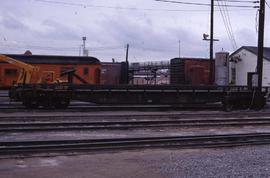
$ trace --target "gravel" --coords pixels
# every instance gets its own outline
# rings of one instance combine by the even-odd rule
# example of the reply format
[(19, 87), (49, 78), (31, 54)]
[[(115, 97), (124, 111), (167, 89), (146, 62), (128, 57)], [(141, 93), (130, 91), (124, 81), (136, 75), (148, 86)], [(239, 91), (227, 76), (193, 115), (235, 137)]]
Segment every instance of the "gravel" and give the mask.
[(229, 178), (227, 177), (236, 178), (266, 178), (270, 177), (270, 146), (253, 146), (251, 147), (228, 148), (226, 149), (210, 149), (187, 151), (178, 152), (178, 151), (171, 152), (166, 155), (164, 155), (156, 160), (145, 160), (145, 164), (149, 165), (165, 177), (174, 178), (216, 178), (214, 177), (223, 178)]

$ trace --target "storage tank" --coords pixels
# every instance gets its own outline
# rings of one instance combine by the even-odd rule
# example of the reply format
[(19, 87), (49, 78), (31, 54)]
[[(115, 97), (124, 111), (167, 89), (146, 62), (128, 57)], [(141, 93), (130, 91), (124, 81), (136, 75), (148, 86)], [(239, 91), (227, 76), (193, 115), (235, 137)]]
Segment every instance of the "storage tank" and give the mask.
[(216, 85), (222, 86), (230, 84), (229, 83), (229, 53), (227, 52), (218, 52), (216, 53), (215, 62), (215, 81)]

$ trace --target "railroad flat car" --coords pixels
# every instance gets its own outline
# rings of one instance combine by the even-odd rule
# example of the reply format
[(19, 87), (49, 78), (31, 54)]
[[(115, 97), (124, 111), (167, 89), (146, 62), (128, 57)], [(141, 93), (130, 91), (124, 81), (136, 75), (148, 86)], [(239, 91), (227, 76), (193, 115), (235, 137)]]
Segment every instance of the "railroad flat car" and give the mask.
[[(199, 58), (173, 58), (175, 59), (171, 59), (170, 74), (170, 83), (173, 84), (179, 84), (198, 85), (209, 85), (209, 77), (210, 65), (210, 61), (209, 59)], [(213, 69), (214, 67), (214, 61), (213, 63)], [(213, 72), (213, 76), (214, 74), (216, 72)]]
[[(63, 81), (67, 81), (68, 76), (61, 76), (61, 73), (74, 70), (77, 75), (89, 84), (99, 84), (100, 82), (101, 65), (99, 60), (94, 57), (70, 56), (66, 56), (44, 55), (29, 55), (9, 54), (5, 54), (8, 56), (17, 60), (30, 64), (34, 66), (38, 66), (40, 68), (40, 72), (50, 71), (54, 72), (56, 77)], [(0, 86), (1, 88), (13, 86), (17, 79), (19, 74), (20, 68), (8, 63), (2, 62), (0, 64)], [(76, 84), (82, 83), (78, 79), (74, 78), (73, 82)]]

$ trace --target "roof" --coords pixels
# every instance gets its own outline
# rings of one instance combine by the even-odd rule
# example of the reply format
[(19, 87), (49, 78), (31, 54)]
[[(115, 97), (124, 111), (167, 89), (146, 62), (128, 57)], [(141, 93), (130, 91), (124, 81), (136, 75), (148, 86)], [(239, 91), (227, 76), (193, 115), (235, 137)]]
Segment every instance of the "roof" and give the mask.
[(102, 65), (118, 65), (123, 63), (127, 63), (123, 61), (124, 62), (101, 62)]
[(188, 57), (185, 57), (181, 58), (174, 58), (170, 60), (173, 61), (177, 61), (184, 60), (182, 61), (187, 60), (196, 60), (200, 61), (198, 60), (202, 61), (211, 60), (208, 58), (196, 58)]
[(93, 57), (79, 56), (65, 56), (47, 55), (30, 55), (12, 54), (3, 54), (5, 55), (20, 61), (31, 64), (63, 64), (67, 65), (86, 64), (99, 64), (100, 62), (97, 58)]
[[(230, 55), (230, 57), (236, 54), (243, 49), (244, 49), (256, 55), (258, 55), (258, 48), (253, 46), (243, 46), (237, 50)], [(264, 58), (268, 60), (269, 62), (270, 60), (270, 49), (269, 47), (265, 47), (264, 50)]]

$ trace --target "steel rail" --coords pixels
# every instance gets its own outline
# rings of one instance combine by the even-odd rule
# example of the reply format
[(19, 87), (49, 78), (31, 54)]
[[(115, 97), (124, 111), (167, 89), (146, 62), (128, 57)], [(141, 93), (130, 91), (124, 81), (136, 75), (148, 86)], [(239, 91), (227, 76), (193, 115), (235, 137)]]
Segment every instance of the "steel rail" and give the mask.
[(64, 121), (64, 122), (30, 122), (0, 122), (0, 132), (33, 131), (47, 131), (80, 130), (87, 130), (110, 129), (121, 129), (142, 128), (165, 127), (217, 127), (222, 126), (220, 127), (241, 126), (270, 126), (270, 118), (243, 118), (239, 119), (229, 118), (224, 118), (222, 119), (186, 119), (178, 120), (180, 119), (174, 120), (161, 120), (155, 119), (157, 120), (123, 121), (95, 121), (87, 122), (83, 121), (69, 122)]
[[(146, 111), (151, 110), (170, 110), (189, 109), (193, 109), (208, 110), (206, 109), (213, 110), (222, 109), (222, 108), (221, 104), (206, 104), (208, 105), (202, 104), (201, 105), (195, 104), (185, 104), (177, 106), (171, 106), (167, 105), (161, 106), (157, 105), (155, 106), (143, 105), (139, 106), (135, 106), (129, 105), (131, 106), (117, 105), (108, 106), (104, 105), (95, 105), (85, 104), (83, 105), (70, 105), (68, 108), (64, 109), (45, 108), (29, 109), (32, 111), (61, 111), (65, 112), (72, 111), (92, 111), (96, 110), (105, 111), (113, 111), (117, 110), (121, 111), (138, 110)], [(0, 104), (0, 112), (11, 111), (27, 111), (30, 110), (21, 105), (16, 105)]]
[(270, 144), (270, 133), (250, 133), (248, 134), (239, 134), (217, 135), (188, 136), (160, 137), (152, 137), (130, 138), (106, 139), (75, 140), (65, 140), (31, 141), (24, 141), (4, 142), (0, 142), (0, 154), (3, 155), (17, 154), (32, 153), (38, 153), (65, 152), (88, 151), (96, 151), (112, 149), (127, 149), (150, 148), (162, 148), (166, 147), (189, 148), (194, 148), (217, 147), (228, 147), (249, 145), (253, 145)]
[(194, 112), (186, 113), (188, 112), (170, 113), (142, 113), (144, 114), (136, 113), (121, 114), (115, 113), (116, 114), (111, 113), (109, 114), (103, 113), (99, 114), (90, 112), (87, 114), (84, 113), (83, 115), (77, 114), (72, 113), (68, 115), (66, 114), (61, 115), (51, 112), (47, 112), (42, 115), (38, 114), (40, 113), (30, 115), (22, 113), (18, 115), (0, 115), (0, 122), (14, 122), (45, 121), (54, 121), (59, 120), (66, 121), (70, 120), (75, 121), (82, 119), (93, 120), (98, 119), (96, 120), (107, 119), (111, 120), (116, 119), (121, 121), (128, 119), (145, 119), (143, 118), (152, 119), (184, 119), (182, 120), (193, 118), (198, 118), (202, 119), (209, 118), (214, 118), (219, 119), (217, 118), (235, 119), (239, 118), (244, 119), (254, 119), (258, 118), (263, 119), (270, 119), (270, 112), (232, 112), (226, 113), (228, 112), (212, 113), (203, 113), (199, 112), (199, 113)]

